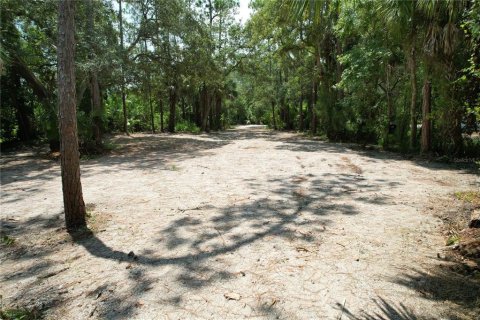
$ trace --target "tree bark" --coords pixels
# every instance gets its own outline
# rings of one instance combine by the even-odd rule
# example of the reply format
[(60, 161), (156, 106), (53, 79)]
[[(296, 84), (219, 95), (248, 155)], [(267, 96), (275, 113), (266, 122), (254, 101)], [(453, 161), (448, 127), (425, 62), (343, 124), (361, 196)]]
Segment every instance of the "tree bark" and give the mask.
[(164, 111), (163, 100), (161, 96), (160, 96), (159, 100), (160, 118), (160, 130), (163, 134), (164, 130)]
[(422, 119), (421, 142), (421, 153), (428, 153), (431, 149), (431, 121), (430, 117), (431, 107), (431, 82), (426, 78), (424, 82), (423, 89)]
[(181, 106), (182, 110), (182, 118), (185, 122), (187, 120), (186, 109), (186, 103), (184, 95), (181, 100), (182, 100)]
[(393, 104), (392, 97), (391, 78), (392, 66), (388, 63), (387, 62), (386, 69), (386, 78), (385, 91), (387, 103), (387, 122), (385, 128), (384, 138), (384, 142), (383, 147), (387, 149), (390, 141), (389, 137), (390, 135), (390, 126), (393, 121)]
[(64, 0), (60, 0), (59, 5), (58, 30), (58, 46), (57, 50), (58, 68), (58, 94), (59, 116), (59, 128), (61, 140), (60, 151), (62, 183), (66, 226), (69, 231), (77, 229), (86, 226), (86, 211), (84, 202), (80, 177), (80, 170), (77, 129), (76, 108), (75, 72), (74, 55), (75, 44), (74, 33), (74, 10), (75, 1)]
[(169, 114), (168, 131), (172, 133), (176, 132), (175, 131), (175, 123), (176, 103), (176, 98), (177, 100), (176, 94), (176, 90), (174, 86), (171, 86), (169, 90), (169, 104), (170, 102)]
[(208, 122), (209, 112), (210, 114), (211, 103), (211, 99), (207, 89), (204, 85), (204, 88), (202, 89), (201, 108), (201, 129), (203, 132), (207, 132), (208, 130), (207, 126)]
[(11, 85), (14, 90), (14, 94), (11, 94), (12, 103), (16, 110), (16, 115), (18, 126), (18, 136), (21, 141), (27, 141), (31, 139), (33, 131), (32, 130), (31, 119), (33, 116), (33, 112), (27, 106), (24, 99), (22, 94), (20, 94), (21, 84), (20, 78), (15, 67), (13, 67), (10, 72), (11, 78), (10, 76)]
[(121, 94), (122, 98), (123, 118), (123, 130), (126, 135), (128, 135), (128, 131), (127, 108), (126, 103), (125, 82), (125, 78), (123, 64), (125, 63), (124, 58), (124, 42), (123, 25), (122, 4), (122, 0), (118, 0), (119, 6), (119, 23), (121, 48), (121, 59), (122, 63), (121, 70)]
[(303, 95), (302, 93), (300, 97), (299, 108), (299, 131), (303, 131), (304, 129), (304, 124), (303, 103)]
[[(154, 110), (151, 97), (151, 84), (150, 71), (144, 70), (146, 80), (147, 92), (148, 100), (150, 111), (151, 129), (152, 133), (155, 133), (154, 116)], [(145, 38), (144, 42), (144, 46), (145, 54), (147, 53), (147, 43)]]
[(101, 93), (98, 81), (97, 73), (94, 70), (91, 74), (91, 100), (92, 110), (93, 118), (92, 116), (93, 124), (93, 132), (95, 144), (98, 148), (102, 146), (102, 115), (103, 111), (102, 108)]
[[(92, 123), (93, 138), (96, 146), (101, 148), (102, 144), (102, 105), (100, 89), (97, 71), (94, 67), (90, 72), (90, 85), (91, 101)], [(90, 50), (89, 57), (91, 60), (95, 59), (94, 53), (95, 51), (95, 39), (94, 16), (95, 10), (93, 4), (93, 0), (88, 0), (87, 5), (88, 10), (90, 13), (87, 20), (87, 30), (89, 50)]]
[(277, 127), (275, 113), (275, 103), (272, 99), (271, 104), (272, 114), (273, 124), (274, 130), (277, 130)]
[(311, 111), (310, 120), (310, 131), (312, 135), (316, 135), (316, 114), (315, 107), (317, 99), (317, 86), (316, 81), (312, 81), (311, 100), (310, 113)]
[(220, 93), (218, 93), (216, 94), (215, 103), (214, 126), (214, 130), (221, 130), (222, 126), (221, 120), (222, 106), (222, 98)]
[(410, 58), (410, 78), (411, 92), (410, 115), (410, 147), (411, 149), (415, 148), (416, 144), (417, 130), (417, 109), (416, 105), (417, 95), (416, 63), (416, 59), (415, 48), (412, 48)]

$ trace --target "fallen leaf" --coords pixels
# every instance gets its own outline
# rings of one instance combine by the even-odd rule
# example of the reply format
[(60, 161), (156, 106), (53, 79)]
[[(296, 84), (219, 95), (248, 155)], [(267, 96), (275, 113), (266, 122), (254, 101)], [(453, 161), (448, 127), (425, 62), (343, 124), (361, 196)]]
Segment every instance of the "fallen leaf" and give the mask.
[(227, 300), (233, 300), (237, 301), (240, 300), (241, 296), (237, 293), (236, 293), (228, 292), (230, 293), (225, 293), (224, 296)]

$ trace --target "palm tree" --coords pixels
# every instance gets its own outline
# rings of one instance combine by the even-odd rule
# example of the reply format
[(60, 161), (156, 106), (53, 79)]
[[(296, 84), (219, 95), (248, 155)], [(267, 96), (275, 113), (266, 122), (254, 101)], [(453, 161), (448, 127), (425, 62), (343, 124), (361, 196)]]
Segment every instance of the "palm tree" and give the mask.
[(418, 2), (416, 0), (408, 1), (387, 0), (378, 2), (378, 11), (384, 18), (390, 26), (390, 29), (395, 31), (396, 35), (404, 38), (404, 44), (405, 56), (408, 57), (408, 67), (410, 82), (411, 93), (410, 106), (410, 148), (413, 149), (415, 147), (417, 139), (417, 82), (417, 40), (419, 36), (418, 32), (419, 14)]
[[(424, 40), (425, 73), (423, 89), (424, 96), (422, 107), (422, 129), (421, 152), (429, 152), (431, 147), (431, 101), (430, 97), (431, 91), (431, 65), (437, 63), (442, 64), (445, 68), (447, 77), (452, 83), (455, 79), (453, 61), (455, 50), (458, 44), (461, 33), (458, 25), (461, 15), (465, 10), (468, 1), (460, 0), (449, 0), (441, 1), (421, 0), (418, 5), (425, 17), (425, 23), (427, 30)], [(461, 152), (463, 141), (461, 131), (461, 113), (456, 105), (452, 105), (449, 111), (450, 114), (448, 123), (449, 129), (448, 131), (455, 147), (455, 152)]]

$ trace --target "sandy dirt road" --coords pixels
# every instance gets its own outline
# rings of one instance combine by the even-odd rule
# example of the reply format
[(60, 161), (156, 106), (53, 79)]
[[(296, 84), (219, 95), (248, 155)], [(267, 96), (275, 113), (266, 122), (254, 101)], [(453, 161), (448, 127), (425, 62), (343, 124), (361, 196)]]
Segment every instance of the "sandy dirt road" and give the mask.
[[(479, 176), (446, 165), (410, 161), (391, 153), (356, 150), (349, 145), (312, 141), (292, 133), (275, 133), (258, 126), (246, 126), (211, 135), (163, 135), (135, 134), (130, 137), (118, 136), (111, 138), (120, 147), (108, 155), (82, 162), (82, 182), (94, 234), (73, 240), (63, 230), (61, 183), (58, 163), (27, 152), (1, 155), (1, 210), (2, 230), (15, 239), (15, 246), (2, 247), (0, 281), (4, 305), (42, 308), (46, 317), (52, 319), (368, 319), (451, 319), (462, 314), (466, 304), (474, 303), (480, 291), (476, 284), (443, 272), (443, 262), (436, 257), (446, 243), (440, 234), (441, 221), (426, 212), (430, 201), (459, 190), (479, 188)], [(468, 296), (462, 296), (461, 287), (472, 286)], [(474, 317), (466, 312), (464, 319)]]

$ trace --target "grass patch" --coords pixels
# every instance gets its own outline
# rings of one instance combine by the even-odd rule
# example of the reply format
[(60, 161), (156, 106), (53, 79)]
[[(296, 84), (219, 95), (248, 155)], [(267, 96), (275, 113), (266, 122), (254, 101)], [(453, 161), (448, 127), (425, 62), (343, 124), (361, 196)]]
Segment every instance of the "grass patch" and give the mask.
[(185, 121), (181, 122), (180, 122), (175, 125), (175, 131), (178, 132), (196, 133), (200, 133), (200, 128), (195, 124), (191, 122)]
[(446, 246), (449, 246), (457, 244), (460, 242), (460, 238), (458, 234), (454, 234), (448, 237), (446, 242)]
[(180, 167), (179, 167), (175, 165), (170, 165), (172, 166), (168, 166), (167, 169), (171, 171), (180, 171)]
[(457, 199), (460, 200), (473, 204), (475, 206), (480, 206), (480, 191), (458, 191), (460, 192), (455, 192), (454, 194)]
[(105, 141), (107, 142), (104, 142), (103, 146), (104, 150), (109, 151), (118, 150), (120, 147), (120, 145), (109, 141)]
[(0, 319), (5, 320), (33, 320), (40, 319), (40, 314), (36, 311), (32, 311), (25, 309), (17, 308), (14, 308), (10, 309), (4, 309), (0, 310)]
[(15, 243), (15, 239), (14, 238), (4, 234), (1, 236), (1, 240), (0, 240), (3, 245), (10, 246), (14, 244)]

